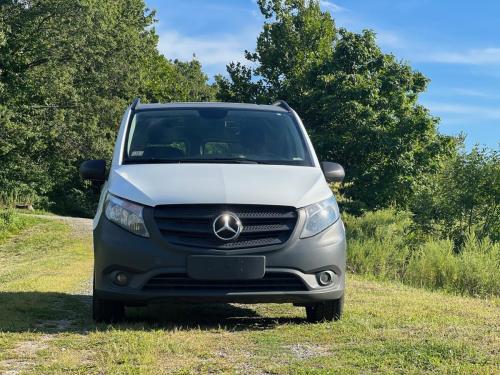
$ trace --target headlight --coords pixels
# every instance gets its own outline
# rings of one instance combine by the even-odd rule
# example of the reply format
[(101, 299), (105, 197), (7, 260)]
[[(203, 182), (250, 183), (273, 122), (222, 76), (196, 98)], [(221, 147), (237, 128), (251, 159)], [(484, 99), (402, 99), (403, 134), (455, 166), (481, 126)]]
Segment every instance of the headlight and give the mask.
[(306, 217), (306, 222), (301, 234), (300, 238), (306, 238), (314, 236), (333, 224), (339, 219), (340, 215), (338, 205), (334, 196), (333, 196), (325, 200), (305, 207)]
[(105, 215), (108, 220), (137, 235), (145, 237), (150, 237), (143, 219), (143, 206), (121, 199), (110, 194), (108, 194), (105, 204)]

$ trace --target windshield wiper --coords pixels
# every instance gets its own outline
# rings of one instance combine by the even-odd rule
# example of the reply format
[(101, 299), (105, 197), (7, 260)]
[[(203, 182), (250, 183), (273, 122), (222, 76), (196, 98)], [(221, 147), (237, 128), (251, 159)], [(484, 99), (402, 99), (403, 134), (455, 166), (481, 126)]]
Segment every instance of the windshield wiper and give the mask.
[(166, 163), (166, 164), (170, 163), (174, 164), (176, 163), (180, 163), (180, 159), (170, 159), (150, 158), (143, 158), (139, 159), (128, 159), (124, 160), (124, 164), (152, 164), (156, 163), (161, 164)]
[(125, 160), (125, 164), (150, 164), (159, 163), (157, 164), (168, 163), (172, 164), (179, 163), (224, 163), (247, 164), (267, 164), (266, 162), (245, 158), (197, 158), (175, 159), (147, 158), (143, 158), (145, 159)]
[(248, 164), (265, 164), (265, 162), (260, 161), (252, 159), (244, 158), (208, 158), (206, 159), (202, 158), (198, 158), (196, 159), (181, 159), (180, 158), (179, 163), (225, 163)]

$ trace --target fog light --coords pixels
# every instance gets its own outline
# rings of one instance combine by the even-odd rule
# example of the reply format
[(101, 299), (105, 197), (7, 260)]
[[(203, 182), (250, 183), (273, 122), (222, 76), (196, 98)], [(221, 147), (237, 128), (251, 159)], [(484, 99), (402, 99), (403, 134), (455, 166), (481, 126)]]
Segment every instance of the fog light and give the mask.
[(336, 280), (337, 277), (335, 273), (329, 270), (325, 270), (327, 271), (322, 271), (317, 274), (318, 283), (322, 286), (325, 286), (333, 284)]
[(123, 272), (117, 272), (114, 278), (115, 285), (116, 284), (120, 286), (125, 286), (128, 282), (128, 275)]

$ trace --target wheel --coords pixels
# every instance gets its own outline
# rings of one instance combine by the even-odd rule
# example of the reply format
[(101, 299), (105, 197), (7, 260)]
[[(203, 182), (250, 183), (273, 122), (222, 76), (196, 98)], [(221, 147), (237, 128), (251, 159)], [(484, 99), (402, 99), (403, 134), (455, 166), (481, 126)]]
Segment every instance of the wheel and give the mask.
[(343, 312), (344, 298), (343, 296), (340, 298), (335, 300), (331, 300), (314, 304), (306, 305), (306, 312), (307, 320), (310, 322), (335, 321), (340, 319)]
[(112, 323), (122, 321), (125, 316), (124, 305), (120, 302), (105, 300), (93, 296), (93, 302), (92, 306), (93, 318), (96, 322)]
[(93, 286), (92, 312), (93, 319), (97, 322), (109, 323), (118, 322), (123, 320), (125, 316), (125, 311), (124, 304), (118, 301), (113, 301), (101, 299), (97, 297), (95, 292), (95, 288)]

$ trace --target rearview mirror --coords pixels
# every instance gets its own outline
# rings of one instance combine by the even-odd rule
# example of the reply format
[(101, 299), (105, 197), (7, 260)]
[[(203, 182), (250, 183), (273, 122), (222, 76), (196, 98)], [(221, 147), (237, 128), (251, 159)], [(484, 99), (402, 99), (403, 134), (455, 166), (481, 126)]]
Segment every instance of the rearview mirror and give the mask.
[(321, 165), (325, 178), (328, 182), (342, 182), (345, 176), (345, 172), (343, 167), (340, 164), (332, 162), (322, 162)]
[(83, 162), (80, 167), (80, 174), (83, 179), (88, 180), (95, 182), (104, 182), (106, 179), (106, 164), (105, 160), (89, 160)]

